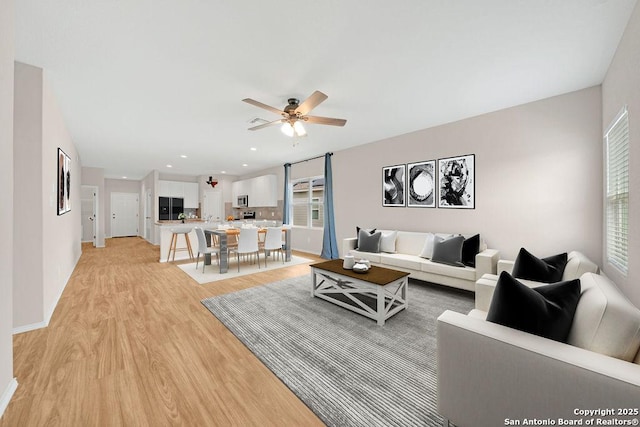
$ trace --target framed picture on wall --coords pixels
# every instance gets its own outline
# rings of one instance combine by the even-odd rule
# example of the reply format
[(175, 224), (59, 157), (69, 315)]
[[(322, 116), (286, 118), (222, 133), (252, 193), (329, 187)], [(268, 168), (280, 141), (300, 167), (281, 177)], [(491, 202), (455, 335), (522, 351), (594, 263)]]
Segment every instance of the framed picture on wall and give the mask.
[(436, 179), (435, 160), (414, 163), (407, 164), (407, 207), (420, 207), (431, 208), (435, 207), (436, 191)]
[(405, 164), (399, 165), (383, 167), (383, 177), (382, 181), (383, 193), (382, 195), (383, 199), (383, 206), (404, 207), (405, 205)]
[(450, 208), (471, 209), (475, 209), (475, 156), (474, 154), (438, 159), (438, 208)]
[(58, 163), (57, 174), (58, 189), (57, 194), (57, 205), (58, 215), (61, 215), (70, 211), (71, 208), (70, 203), (70, 198), (71, 178), (70, 167), (71, 159), (62, 149), (58, 148), (57, 165)]

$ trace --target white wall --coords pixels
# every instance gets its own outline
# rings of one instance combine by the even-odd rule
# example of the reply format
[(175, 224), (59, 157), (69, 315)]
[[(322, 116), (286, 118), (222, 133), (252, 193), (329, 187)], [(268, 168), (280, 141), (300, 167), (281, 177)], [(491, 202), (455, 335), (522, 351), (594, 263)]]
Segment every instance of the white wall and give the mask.
[[(80, 189), (81, 166), (78, 154), (67, 130), (51, 89), (42, 70), (26, 64), (15, 63), (15, 104), (14, 125), (16, 130), (14, 140), (14, 206), (14, 235), (21, 237), (14, 239), (14, 290), (13, 301), (14, 333), (46, 326), (81, 254)], [(61, 216), (57, 215), (57, 170), (58, 147), (71, 157), (71, 211)]]
[(603, 268), (608, 276), (614, 280), (636, 306), (640, 307), (640, 223), (638, 219), (640, 215), (640, 195), (637, 191), (640, 187), (640, 128), (640, 3), (638, 3), (627, 25), (625, 32), (610, 66), (602, 86), (603, 105), (602, 126), (605, 130), (623, 106), (627, 105), (629, 114), (630, 148), (629, 152), (630, 158), (629, 168), (630, 172), (629, 225), (629, 263), (628, 274), (624, 276), (606, 262), (604, 251), (602, 260)]
[[(1, 0), (0, 5), (0, 186), (3, 190), (5, 199), (11, 201), (13, 193), (13, 131), (14, 55), (14, 5), (12, 0)], [(1, 417), (17, 384), (13, 376), (13, 343), (12, 336), (13, 316), (12, 312), (13, 270), (13, 221), (14, 215), (12, 209), (0, 209), (0, 272), (0, 338), (0, 417)]]
[(44, 274), (43, 263), (29, 261), (42, 258), (43, 224), (42, 217), (43, 211), (42, 188), (43, 176), (42, 168), (32, 166), (42, 164), (42, 120), (43, 116), (42, 103), (43, 78), (42, 69), (21, 63), (15, 63), (14, 139), (14, 181), (16, 185), (13, 202), (14, 212), (14, 234), (19, 237), (14, 240), (14, 277), (15, 283), (13, 295), (14, 312), (13, 317), (14, 326), (34, 324), (43, 321), (43, 309), (44, 305), (42, 287)]
[[(601, 259), (601, 220), (602, 216), (601, 177), (602, 160), (601, 145), (601, 97), (600, 86), (527, 104), (337, 152), (333, 156), (334, 201), (338, 240), (355, 234), (355, 226), (408, 230), (461, 233), (480, 233), (490, 247), (500, 249), (503, 258), (514, 259), (520, 247), (525, 247), (541, 257), (576, 248), (595, 260)], [(476, 206), (474, 210), (382, 207), (382, 166), (475, 153)]]

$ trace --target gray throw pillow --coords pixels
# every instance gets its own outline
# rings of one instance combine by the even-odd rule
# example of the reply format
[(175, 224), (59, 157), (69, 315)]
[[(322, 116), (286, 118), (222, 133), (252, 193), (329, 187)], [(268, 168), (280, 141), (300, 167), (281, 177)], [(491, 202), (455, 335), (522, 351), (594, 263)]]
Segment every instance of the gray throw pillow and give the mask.
[(360, 228), (358, 236), (358, 250), (365, 252), (380, 253), (380, 247), (381, 233), (382, 232), (378, 231), (372, 234), (367, 231)]
[(444, 240), (436, 236), (434, 242), (433, 253), (431, 261), (448, 265), (465, 267), (461, 261), (462, 259), (462, 247), (465, 240), (463, 236), (459, 235)]

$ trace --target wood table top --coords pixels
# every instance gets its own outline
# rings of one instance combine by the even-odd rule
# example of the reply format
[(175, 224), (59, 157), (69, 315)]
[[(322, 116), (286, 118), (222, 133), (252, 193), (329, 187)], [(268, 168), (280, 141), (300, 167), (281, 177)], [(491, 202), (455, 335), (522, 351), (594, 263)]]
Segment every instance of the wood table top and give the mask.
[(385, 285), (409, 275), (410, 273), (377, 266), (371, 266), (367, 272), (363, 273), (357, 273), (352, 270), (343, 268), (343, 259), (335, 259), (309, 265), (312, 267), (318, 269), (336, 273), (375, 284), (380, 285)]

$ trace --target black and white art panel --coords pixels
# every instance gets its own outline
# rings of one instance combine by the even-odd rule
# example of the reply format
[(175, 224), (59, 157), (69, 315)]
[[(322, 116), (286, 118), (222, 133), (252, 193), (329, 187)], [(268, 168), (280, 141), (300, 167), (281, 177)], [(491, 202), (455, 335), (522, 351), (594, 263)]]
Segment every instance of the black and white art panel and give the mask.
[(383, 167), (383, 206), (405, 206), (405, 171), (406, 167), (404, 164), (393, 166)]
[(435, 160), (431, 160), (414, 163), (407, 164), (407, 207), (435, 207), (436, 191), (436, 179)]
[(475, 209), (475, 155), (471, 154), (467, 155), (440, 159), (438, 161), (439, 178), (438, 193), (438, 207), (443, 208), (450, 208)]
[(58, 215), (61, 215), (71, 210), (70, 201), (71, 176), (70, 171), (70, 167), (71, 159), (62, 149), (58, 148), (58, 170), (57, 174), (58, 186), (58, 203), (57, 205)]

